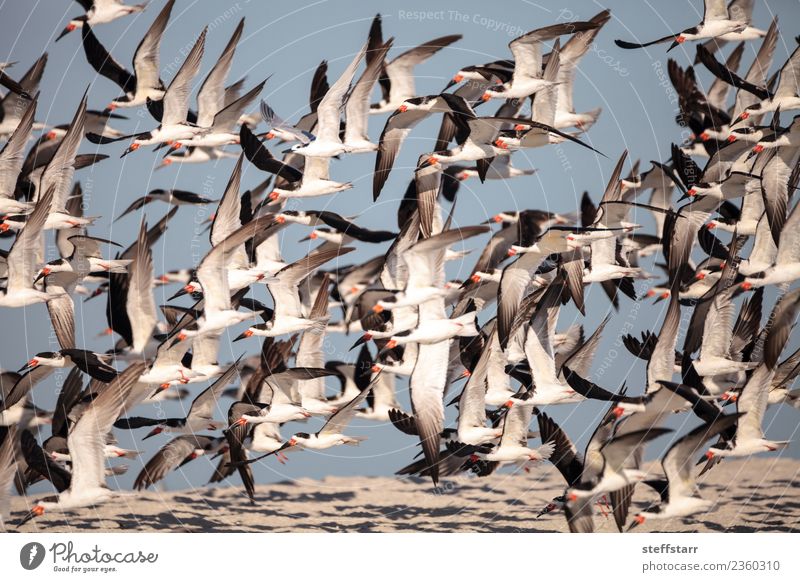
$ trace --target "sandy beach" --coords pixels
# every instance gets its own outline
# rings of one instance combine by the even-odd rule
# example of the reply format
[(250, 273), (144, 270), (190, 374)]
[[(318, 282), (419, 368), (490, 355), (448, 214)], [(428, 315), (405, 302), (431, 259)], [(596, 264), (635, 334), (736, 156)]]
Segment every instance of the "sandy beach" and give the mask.
[[(562, 512), (536, 518), (536, 514), (555, 496), (561, 494), (564, 482), (552, 466), (545, 465), (530, 473), (502, 473), (483, 478), (468, 476), (445, 479), (436, 490), (428, 480), (413, 478), (358, 478), (344, 477), (286, 482), (258, 487), (255, 506), (250, 504), (240, 487), (206, 488), (169, 492), (148, 492), (127, 496), (95, 509), (84, 509), (78, 513), (49, 513), (24, 525), (19, 532), (117, 532), (122, 531), (237, 532), (562, 532), (567, 530)], [(797, 460), (774, 457), (725, 462), (698, 480), (704, 497), (719, 500), (719, 507), (693, 521), (673, 520), (647, 522), (636, 531), (687, 532), (792, 532), (800, 530), (800, 464)], [(645, 485), (636, 488), (631, 515), (657, 500), (656, 494)], [(596, 531), (616, 532), (612, 517), (595, 516)], [(13, 520), (19, 519), (28, 506), (25, 498), (12, 498)]]

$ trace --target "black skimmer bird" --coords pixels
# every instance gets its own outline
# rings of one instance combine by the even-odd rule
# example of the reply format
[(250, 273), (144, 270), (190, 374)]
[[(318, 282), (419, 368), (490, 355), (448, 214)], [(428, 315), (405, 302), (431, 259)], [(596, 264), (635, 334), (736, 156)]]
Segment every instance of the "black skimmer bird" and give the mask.
[[(382, 93), (382, 98), (378, 103), (371, 105), (370, 112), (374, 114), (393, 111), (400, 107), (404, 102), (417, 96), (415, 85), (414, 69), (429, 59), (442, 49), (461, 39), (462, 34), (446, 36), (434, 39), (408, 50), (387, 62), (384, 56), (379, 59), (382, 64), (382, 71), (379, 81)], [(377, 59), (378, 46), (383, 45), (382, 34), (382, 20), (379, 13), (374, 19), (370, 32), (368, 60)]]
[[(0, 99), (0, 137), (7, 139), (17, 128), (30, 103), (32, 97), (39, 91), (39, 87), (47, 61), (47, 55), (45, 52), (31, 67), (19, 81), (19, 86), (23, 89), (22, 93), (11, 91)], [(34, 129), (38, 125), (34, 122)], [(0, 74), (0, 79), (4, 78)]]
[(249, 460), (244, 464), (252, 464), (266, 457), (277, 454), (293, 447), (316, 450), (322, 450), (341, 445), (356, 446), (367, 437), (360, 437), (348, 436), (343, 433), (356, 414), (357, 408), (366, 397), (372, 386), (370, 385), (359, 393), (354, 399), (337, 410), (317, 433), (311, 434), (302, 432), (296, 433), (285, 442), (280, 448), (261, 456)]
[(144, 364), (136, 363), (131, 365), (89, 403), (80, 418), (71, 428), (67, 439), (72, 467), (72, 475), (69, 488), (57, 496), (45, 498), (35, 501), (30, 511), (16, 523), (18, 527), (50, 510), (70, 510), (107, 502), (124, 494), (108, 489), (105, 480), (104, 460), (105, 439), (123, 408), (126, 399), (136, 383), (144, 368)]
[(64, 349), (54, 352), (39, 352), (25, 364), (18, 372), (23, 372), (34, 369), (38, 366), (47, 366), (55, 368), (64, 368), (74, 366), (93, 378), (107, 383), (112, 381), (119, 372), (109, 364), (113, 357), (81, 349), (71, 348), (73, 349)]
[(504, 83), (488, 87), (481, 98), (485, 101), (492, 99), (524, 99), (550, 86), (555, 85), (556, 80), (545, 80), (542, 75), (543, 67), (543, 42), (557, 39), (561, 36), (574, 33), (580, 33), (598, 28), (599, 24), (595, 22), (584, 22), (576, 21), (557, 24), (537, 29), (520, 36), (511, 41), (508, 46), (514, 57), (514, 70), (512, 78)]
[(119, 107), (135, 107), (146, 105), (148, 100), (157, 101), (163, 99), (165, 91), (163, 83), (160, 78), (160, 47), (163, 34), (167, 26), (175, 0), (168, 0), (138, 45), (132, 59), (133, 73), (129, 72), (113, 58), (95, 36), (90, 26), (82, 26), (83, 47), (88, 62), (98, 74), (106, 77), (116, 84), (124, 91), (124, 95), (113, 100), (108, 107), (111, 111)]
[(114, 220), (116, 221), (129, 214), (144, 207), (152, 202), (161, 201), (171, 205), (179, 206), (184, 205), (193, 205), (202, 206), (216, 201), (192, 192), (178, 189), (153, 189), (144, 196), (136, 200)]
[(6, 532), (6, 525), (10, 512), (10, 497), (16, 471), (15, 453), (16, 453), (17, 432), (16, 425), (6, 426), (0, 427), (0, 529)]
[(56, 42), (71, 32), (82, 27), (86, 24), (93, 26), (109, 23), (123, 17), (141, 12), (146, 8), (147, 3), (131, 5), (127, 4), (122, 0), (77, 0), (85, 12), (85, 14), (72, 18), (56, 39)]
[(626, 49), (642, 48), (661, 43), (672, 41), (668, 51), (687, 41), (722, 38), (726, 35), (730, 35), (743, 33), (748, 27), (749, 17), (738, 10), (729, 10), (724, 0), (704, 0), (704, 9), (703, 18), (699, 24), (661, 38), (643, 43), (637, 43), (619, 40), (615, 40), (615, 44), (621, 48)]
[(647, 484), (655, 489), (660, 494), (662, 503), (637, 513), (628, 530), (629, 531), (649, 520), (659, 520), (697, 516), (709, 511), (715, 504), (714, 500), (704, 499), (699, 494), (693, 473), (694, 467), (694, 457), (707, 441), (741, 421), (742, 414), (722, 415), (709, 424), (704, 424), (692, 430), (673, 444), (661, 460), (666, 480), (647, 480)]
[(178, 468), (199, 457), (207, 454), (216, 452), (222, 445), (223, 438), (191, 433), (187, 435), (181, 435), (174, 438), (161, 448), (148, 462), (136, 478), (133, 485), (134, 490), (143, 490), (157, 483), (165, 478), (167, 474)]
[(17, 200), (14, 195), (18, 179), (25, 160), (25, 149), (32, 130), (38, 99), (34, 98), (29, 103), (16, 128), (11, 134), (6, 143), (0, 151), (0, 215), (13, 214), (24, 214), (30, 212), (34, 206), (30, 203), (23, 200)]
[(463, 98), (444, 93), (439, 95), (432, 95), (421, 97), (413, 97), (402, 102), (387, 120), (379, 140), (373, 183), (373, 198), (377, 200), (384, 185), (387, 180), (403, 142), (410, 133), (412, 128), (429, 116), (436, 113), (451, 113), (455, 115), (465, 115), (474, 117), (474, 113)]
[(235, 339), (237, 340), (256, 336), (274, 337), (312, 329), (323, 330), (327, 323), (327, 316), (314, 319), (304, 317), (302, 304), (299, 295), (299, 284), (323, 264), (333, 259), (355, 250), (349, 247), (338, 247), (310, 254), (306, 257), (287, 266), (277, 272), (271, 280), (266, 283), (274, 301), (274, 307), (272, 315), (265, 323), (252, 326)]
[(213, 419), (215, 407), (223, 392), (238, 372), (238, 361), (193, 400), (188, 412), (185, 417), (159, 418), (155, 419), (139, 417), (128, 417), (117, 420), (114, 425), (117, 428), (135, 429), (145, 427), (155, 427), (142, 440), (164, 433), (194, 434), (203, 430), (215, 431), (225, 427), (226, 425)]
[(329, 158), (349, 152), (347, 145), (343, 143), (340, 134), (340, 125), (341, 109), (347, 97), (348, 91), (356, 70), (366, 51), (366, 44), (356, 55), (336, 82), (330, 86), (324, 97), (317, 106), (317, 122), (312, 139), (305, 143), (301, 142), (292, 146), (289, 151), (300, 154), (306, 157)]
[(18, 234), (6, 258), (8, 276), (5, 288), (0, 296), (0, 307), (22, 307), (36, 303), (45, 302), (53, 297), (49, 294), (34, 288), (33, 284), (36, 274), (36, 264), (44, 228), (46, 221), (49, 216), (54, 194), (55, 186), (51, 186), (48, 190), (41, 195), (33, 211), (28, 217)]

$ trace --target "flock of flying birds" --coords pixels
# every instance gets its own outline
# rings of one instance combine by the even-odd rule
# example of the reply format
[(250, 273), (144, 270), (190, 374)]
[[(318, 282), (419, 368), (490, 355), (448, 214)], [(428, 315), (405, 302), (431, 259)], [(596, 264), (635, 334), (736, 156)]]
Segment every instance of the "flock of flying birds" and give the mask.
[[(283, 120), (266, 101), (252, 114), (264, 84), (227, 83), (245, 21), (241, 20), (221, 55), (203, 55), (207, 30), (202, 30), (169, 84), (160, 79), (160, 44), (176, 0), (152, 1), (138, 20), (154, 15), (126, 70), (102, 43), (102, 24), (145, 10), (116, 0), (80, 0), (86, 14), (71, 20), (61, 35), (81, 36), (88, 65), (123, 93), (103, 110), (88, 110), (88, 90), (68, 124), (41, 128), (35, 120), (46, 53), (17, 81), (3, 62), (0, 170), (0, 234), (11, 243), (0, 262), (2, 308), (46, 304), (60, 350), (38, 353), (18, 372), (1, 373), (0, 514), (9, 522), (10, 493), (46, 479), (59, 494), (34, 501), (17, 525), (50, 511), (75, 511), (129, 494), (109, 489), (105, 478), (127, 470), (106, 460), (139, 454), (119, 447), (114, 435), (130, 430), (146, 439), (165, 432), (170, 439), (143, 467), (133, 487), (143, 490), (199, 456), (219, 458), (212, 483), (238, 473), (251, 500), (256, 496), (252, 462), (283, 462), (296, 451), (358, 444), (364, 437), (347, 434), (353, 417), (392, 423), (406, 438), (419, 438), (422, 454), (397, 473), (439, 478), (464, 473), (486, 476), (506, 464), (528, 469), (543, 461), (553, 462), (566, 481), (564, 489), (541, 513), (562, 509), (572, 531), (592, 531), (594, 511), (611, 512), (619, 529), (658, 519), (696, 517), (714, 505), (699, 492), (695, 477), (727, 458), (778, 450), (788, 444), (767, 439), (762, 426), (767, 406), (800, 402), (792, 384), (800, 369), (800, 351), (783, 355), (800, 305), (800, 289), (788, 290), (800, 276), (800, 209), (789, 205), (800, 178), (800, 118), (785, 119), (800, 107), (800, 48), (773, 68), (779, 20), (764, 31), (750, 25), (753, 0), (706, 0), (702, 23), (653, 42), (699, 41), (696, 60), (716, 78), (705, 90), (692, 67), (668, 60), (668, 74), (680, 101), (679, 125), (692, 129), (691, 139), (671, 147), (671, 159), (623, 177), (628, 152), (622, 153), (597, 205), (586, 194), (574, 215), (531, 209), (500, 212), (482, 225), (452, 227), (459, 185), (464, 179), (510, 180), (533, 173), (511, 165), (515, 151), (559, 144), (593, 157), (585, 136), (602, 111), (575, 112), (573, 101), (575, 71), (611, 16), (607, 9), (586, 21), (563, 22), (536, 29), (510, 41), (507, 58), (462, 67), (440, 94), (418, 96), (413, 69), (462, 37), (446, 35), (396, 55), (377, 15), (365, 43), (335, 81), (324, 61), (313, 76), (308, 113), (295, 122)], [(120, 253), (109, 249), (117, 244), (94, 236), (74, 172), (97, 163), (112, 164), (102, 146), (125, 141), (125, 155), (150, 145), (164, 153), (163, 164), (194, 164), (231, 156), (237, 160), (219, 202), (181, 190), (154, 190), (131, 204), (122, 217), (161, 200), (171, 208), (154, 226), (142, 221), (135, 241)], [(558, 330), (559, 310), (570, 301), (583, 314), (585, 286), (599, 284), (615, 307), (636, 297), (634, 281), (650, 278), (639, 262), (662, 254), (666, 280), (646, 293), (667, 302), (661, 330), (621, 338), (633, 357), (648, 361), (643, 393), (600, 387), (587, 379), (607, 319), (586, 338), (580, 325)], [(287, 200), (336, 195), (353, 185), (330, 176), (332, 158), (374, 154), (373, 196), (377, 200), (405, 140), (422, 120), (432, 116), (442, 119), (435, 147), (421, 155), (397, 214), (397, 231), (373, 231), (331, 211), (289, 210)], [(167, 232), (170, 219), (185, 204), (214, 206), (208, 251), (199, 264), (156, 277), (151, 248)], [(103, 354), (75, 346), (74, 298), (103, 295), (116, 348)], [(608, 407), (582, 455), (547, 410), (588, 400), (604, 401)], [(643, 466), (644, 449), (675, 413), (698, 416), (698, 427), (676, 438), (661, 461), (664, 476)], [(466, 279), (446, 280), (445, 264), (466, 255), (453, 247), (478, 236), (489, 238)], [(58, 368), (70, 369), (52, 413), (33, 405), (31, 391)], [(322, 243), (298, 261), (285, 263), (277, 235), (287, 228)], [(256, 355), (219, 363), (220, 336), (231, 326), (247, 323), (236, 346), (262, 346)], [(144, 107), (153, 118), (152, 130), (128, 136), (111, 127), (126, 109)], [(351, 334), (355, 362), (325, 361), (326, 335)], [(641, 482), (659, 493), (661, 501), (627, 519), (634, 487)], [(174, 284), (194, 302), (188, 307), (155, 304), (154, 287)], [(157, 416), (154, 401), (195, 396), (184, 418)], [(239, 178), (246, 163), (268, 174), (261, 185), (242, 193)], [(348, 252), (390, 242), (369, 261), (347, 265)], [(395, 385), (407, 376), (412, 410), (401, 410)], [(658, 231), (646, 235), (631, 217), (652, 212)], [(199, 86), (194, 111), (190, 97), (203, 61), (214, 64)], [(46, 231), (54, 231), (59, 258), (45, 257)], [(286, 434), (283, 424), (304, 421), (318, 431)], [(376, 144), (367, 135), (370, 118), (384, 127)], [(457, 426), (445, 427), (446, 406), (458, 408)], [(766, 286), (778, 295), (771, 311), (764, 303)], [(682, 317), (688, 320), (683, 346), (677, 342)], [(219, 405), (228, 407), (227, 419), (214, 418)], [(329, 376), (342, 387), (329, 395)], [(624, 49), (650, 45), (616, 41)], [(738, 42), (724, 59), (720, 47)], [(89, 141), (94, 153), (77, 153)], [(745, 53), (756, 55), (745, 70)]]

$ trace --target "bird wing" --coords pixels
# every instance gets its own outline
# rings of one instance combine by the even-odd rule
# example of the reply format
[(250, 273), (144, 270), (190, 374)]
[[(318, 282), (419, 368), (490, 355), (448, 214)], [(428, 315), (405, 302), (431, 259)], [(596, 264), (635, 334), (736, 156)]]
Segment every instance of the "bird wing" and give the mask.
[(241, 155), (240, 155), (230, 177), (224, 193), (216, 210), (210, 231), (210, 241), (212, 246), (218, 245), (232, 233), (241, 227), (241, 200), (239, 193), (243, 160)]
[(348, 97), (345, 109), (346, 120), (345, 143), (361, 140), (369, 140), (368, 134), (369, 98), (375, 83), (382, 71), (385, 56), (392, 45), (391, 39), (379, 47), (370, 51), (367, 60), (367, 66)]
[(207, 30), (207, 26), (203, 30), (167, 89), (163, 98), (163, 113), (161, 121), (162, 125), (173, 125), (185, 123), (187, 119), (189, 99), (193, 81), (197, 75), (203, 55)]
[(152, 251), (147, 239), (147, 225), (143, 222), (140, 227), (139, 234), (133, 254), (133, 261), (128, 268), (128, 290), (125, 307), (130, 321), (133, 340), (131, 347), (135, 353), (141, 353), (152, 338), (153, 332), (158, 321), (153, 291), (154, 271), (152, 255)]
[[(775, 262), (777, 266), (795, 263), (800, 260), (800, 202), (792, 210), (787, 219), (781, 231)], [(762, 238), (768, 239), (769, 243), (773, 243), (770, 235), (765, 233)], [(766, 221), (766, 217), (762, 217), (758, 225), (761, 229), (762, 223)]]
[(16, 464), (15, 460), (16, 452), (16, 443), (18, 438), (16, 425), (13, 424), (7, 427), (0, 428), (0, 438), (2, 438), (2, 443), (0, 443), (0, 509), (0, 525), (5, 526), (4, 520), (6, 519), (5, 510), (10, 504), (10, 496), (11, 488), (15, 478), (16, 472)]
[(463, 428), (486, 426), (486, 407), (485, 398), (487, 386), (489, 364), (492, 354), (492, 342), (486, 341), (477, 362), (471, 373), (459, 399), (458, 427), (460, 432)]
[(239, 363), (243, 357), (240, 356), (214, 383), (196, 397), (193, 402), (187, 415), (187, 420), (191, 417), (205, 419), (212, 419), (215, 407), (224, 390), (239, 372)]
[(674, 372), (675, 362), (675, 350), (680, 322), (680, 306), (677, 296), (677, 291), (671, 294), (669, 305), (654, 350), (647, 367), (647, 393), (660, 389), (659, 381), (671, 381)]
[(550, 322), (557, 320), (560, 309), (560, 300), (561, 290), (556, 286), (551, 286), (540, 300), (527, 331), (524, 346), (526, 356), (530, 364), (532, 374), (536, 384), (559, 384), (555, 367), (555, 358), (552, 341), (552, 334), (554, 327)]
[(706, 23), (716, 20), (718, 21), (723, 20), (728, 20), (729, 18), (726, 0), (704, 0), (704, 13), (703, 22)]
[[(296, 356), (296, 366), (303, 368), (323, 368), (325, 364), (324, 344), (325, 340), (325, 330), (308, 329), (302, 335)], [(321, 319), (329, 317), (329, 276), (325, 275), (316, 296), (308, 316), (313, 319)], [(299, 382), (299, 389), (301, 396), (301, 403), (304, 396), (325, 401), (325, 377), (318, 377), (309, 380)]]
[(17, 181), (25, 159), (25, 150), (32, 128), (38, 101), (38, 97), (34, 97), (28, 105), (18, 125), (0, 152), (0, 198), (12, 198), (16, 187)]
[(391, 82), (389, 101), (393, 103), (397, 103), (416, 96), (414, 77), (414, 68), (430, 58), (441, 49), (461, 39), (463, 35), (449, 35), (431, 40), (407, 51), (396, 57), (385, 65), (385, 71)]
[(197, 270), (197, 277), (202, 286), (205, 303), (204, 308), (206, 312), (217, 312), (231, 309), (230, 291), (228, 281), (228, 266), (237, 252), (239, 252), (244, 244), (273, 221), (273, 217), (269, 215), (263, 215), (240, 227), (218, 244), (212, 248), (201, 262)]
[(238, 121), (250, 104), (262, 91), (266, 81), (264, 81), (237, 99), (225, 106), (214, 115), (212, 124), (214, 131), (220, 133), (225, 132), (234, 133)]
[(126, 93), (131, 94), (136, 91), (137, 85), (142, 86), (142, 82), (115, 60), (95, 36), (89, 24), (84, 22), (81, 33), (82, 35), (82, 43), (87, 61), (95, 70), (99, 74), (107, 78), (116, 84)]
[(769, 369), (766, 365), (762, 364), (754, 370), (742, 391), (737, 402), (737, 412), (746, 414), (739, 422), (736, 436), (736, 440), (759, 440), (764, 438), (763, 425), (764, 414), (767, 406), (771, 381), (774, 376), (774, 371)]
[(95, 490), (106, 486), (105, 475), (104, 450), (107, 436), (122, 410), (126, 399), (140, 376), (144, 364), (133, 364), (100, 391), (71, 429), (67, 438), (72, 464), (72, 479), (69, 491), (76, 493)]
[(733, 319), (737, 308), (732, 301), (732, 296), (735, 291), (735, 287), (731, 287), (721, 292), (717, 293), (704, 321), (701, 357), (714, 356), (724, 358), (728, 358), (732, 337)]
[(220, 344), (220, 337), (212, 335), (206, 335), (198, 337), (192, 339), (192, 368), (209, 365), (213, 365), (217, 363), (218, 359)]
[(627, 463), (629, 457), (632, 457), (638, 449), (648, 442), (673, 431), (674, 429), (654, 427), (648, 429), (633, 431), (620, 436), (615, 437), (604, 445), (601, 450), (606, 465), (611, 471), (619, 473)]
[(210, 127), (216, 114), (225, 107), (225, 89), (224, 84), (230, 70), (237, 45), (243, 33), (244, 19), (241, 19), (222, 53), (205, 79), (198, 92), (197, 98), (198, 106), (197, 124), (202, 127)]
[[(312, 329), (304, 332), (301, 338), (297, 352), (296, 359), (296, 366), (306, 368), (320, 368), (324, 366), (325, 362), (325, 357), (323, 348), (325, 341), (325, 333), (316, 331)], [(321, 400), (325, 400), (325, 380), (323, 376), (305, 381), (301, 381), (299, 385), (299, 389), (301, 397), (312, 398)]]
[(537, 29), (518, 37), (510, 42), (508, 46), (514, 56), (515, 64), (514, 77), (541, 78), (542, 74), (542, 42), (557, 38), (562, 35), (575, 33), (597, 28), (597, 24), (589, 22), (572, 22), (568, 23), (561, 23)]
[(179, 467), (196, 449), (204, 449), (214, 438), (202, 435), (182, 435), (173, 439), (166, 444), (148, 461), (136, 478), (133, 485), (133, 489), (142, 490), (164, 479), (168, 473)]
[(51, 207), (55, 186), (51, 186), (38, 200), (33, 211), (28, 217), (23, 227), (18, 234), (7, 256), (7, 266), (8, 272), (6, 293), (25, 289), (31, 289), (36, 273), (38, 257), (42, 244), (42, 236), (43, 228)]
[(557, 106), (559, 110), (567, 112), (574, 112), (573, 94), (575, 74), (579, 61), (593, 45), (597, 35), (610, 18), (610, 10), (604, 10), (592, 18), (591, 22), (598, 24), (597, 28), (575, 34), (562, 46), (560, 54), (560, 66), (557, 78), (559, 83), (558, 88)]
[(560, 426), (545, 413), (539, 413), (537, 416), (541, 441), (544, 445), (551, 441), (554, 445), (553, 451), (549, 459), (562, 475), (570, 487), (580, 481), (583, 469), (583, 465), (575, 446)]
[(795, 323), (800, 305), (800, 289), (796, 289), (783, 296), (771, 313), (769, 330), (764, 348), (764, 364), (771, 370), (776, 370), (780, 355), (788, 341), (791, 332)]
[(392, 169), (396, 157), (399, 152), (403, 142), (409, 134), (414, 126), (433, 113), (450, 110), (444, 100), (434, 97), (439, 102), (433, 108), (425, 110), (415, 109), (410, 109), (406, 111), (396, 111), (389, 116), (379, 139), (373, 178), (373, 198), (377, 199)]
[[(254, 479), (250, 465), (245, 463), (247, 460), (247, 450), (245, 447), (245, 440), (250, 430), (249, 426), (236, 423), (238, 417), (232, 418), (229, 412), (229, 423), (232, 426), (224, 432), (229, 445), (229, 449), (230, 461), (229, 466), (235, 465), (239, 473), (248, 496), (252, 501), (255, 494), (255, 484)], [(254, 406), (248, 413), (259, 413), (261, 409)]]
[[(744, 78), (745, 82), (752, 86), (764, 87), (767, 83), (767, 76), (772, 65), (775, 50), (778, 38), (777, 16), (775, 16), (772, 21), (763, 40), (756, 56)], [(754, 104), (758, 101), (758, 97), (751, 92), (740, 88), (737, 92), (733, 108), (733, 115), (737, 117), (748, 107)]]
[(321, 429), (318, 434), (343, 434), (347, 426), (353, 418), (358, 407), (372, 389), (373, 385), (372, 383), (362, 390), (349, 402), (339, 408), (337, 412), (332, 415)]
[(355, 249), (348, 247), (332, 248), (313, 253), (281, 269), (275, 276), (278, 281), (267, 283), (268, 288), (274, 299), (276, 317), (280, 316), (303, 317), (303, 308), (299, 295), (298, 285), (307, 277), (323, 264), (334, 258), (353, 251)]
[(567, 367), (582, 377), (585, 377), (589, 372), (592, 361), (599, 346), (603, 330), (610, 319), (608, 315), (597, 328), (593, 334), (564, 361), (563, 366)]
[(761, 189), (765, 210), (774, 241), (778, 244), (783, 227), (785, 223), (788, 203), (790, 195), (789, 188), (789, 180), (795, 166), (794, 162), (797, 152), (797, 148), (783, 147), (778, 148), (763, 168), (761, 183)]
[[(711, 107), (721, 111), (726, 111), (730, 85), (720, 78), (716, 78), (711, 85), (707, 92), (706, 97), (708, 103)], [(744, 50), (744, 42), (741, 42), (730, 54), (727, 59), (725, 64), (727, 68), (733, 72), (738, 71)]]
[(41, 192), (48, 190), (51, 186), (55, 187), (51, 211), (65, 211), (68, 195), (73, 186), (72, 182), (75, 170), (75, 160), (77, 152), (85, 132), (85, 123), (87, 95), (84, 94), (67, 132), (61, 141), (53, 157), (46, 166), (41, 176), (39, 190)]
[(135, 75), (136, 88), (137, 92), (161, 86), (160, 73), (160, 60), (159, 56), (162, 37), (168, 23), (175, 0), (168, 0), (165, 5), (139, 43), (133, 57), (132, 64)]
[(119, 247), (120, 245), (109, 240), (80, 234), (69, 237), (69, 241), (73, 246), (75, 256), (99, 258), (102, 257), (101, 245), (106, 244), (113, 245)]
[(498, 335), (501, 347), (505, 348), (517, 312), (525, 291), (530, 283), (533, 273), (545, 257), (539, 252), (529, 252), (522, 255), (519, 259), (504, 268), (501, 278), (498, 294), (498, 304), (497, 319)]
[(501, 117), (477, 117), (465, 120), (470, 130), (468, 139), (477, 144), (488, 144), (494, 141), (501, 130), (509, 124), (519, 121), (513, 118)]
[(328, 90), (317, 108), (318, 119), (316, 138), (329, 142), (340, 142), (340, 112), (347, 93), (358, 66), (366, 51), (366, 45), (364, 45), (339, 78)]
[(75, 327), (74, 302), (68, 290), (73, 288), (80, 276), (72, 272), (50, 274), (45, 280), (45, 288), (47, 292), (57, 291), (62, 293), (47, 301), (47, 307), (53, 329), (61, 349), (75, 348)]
[(443, 398), (447, 383), (450, 348), (450, 341), (439, 342), (437, 344), (419, 344), (416, 363), (410, 379), (410, 388), (412, 409), (426, 460), (431, 468), (431, 476), (435, 484), (438, 480), (439, 441), (444, 422), (444, 411)]
[(718, 435), (737, 423), (741, 415), (735, 414), (722, 415), (710, 423), (699, 426), (675, 442), (669, 449), (662, 459), (662, 466), (669, 483), (669, 498), (673, 500), (677, 498), (694, 496), (696, 487), (693, 473), (696, 455), (705, 442)]

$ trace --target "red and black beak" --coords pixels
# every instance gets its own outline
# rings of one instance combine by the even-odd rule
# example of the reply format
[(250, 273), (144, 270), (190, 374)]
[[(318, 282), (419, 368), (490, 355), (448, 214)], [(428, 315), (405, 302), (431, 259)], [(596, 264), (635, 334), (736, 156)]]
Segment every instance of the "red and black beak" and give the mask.
[(146, 435), (143, 439), (144, 440), (159, 434), (163, 431), (163, 427), (159, 426), (157, 427), (156, 427)]
[(16, 525), (17, 529), (23, 525), (34, 518), (42, 515), (45, 511), (43, 507), (39, 505), (37, 505), (32, 508), (30, 512), (23, 517)]

